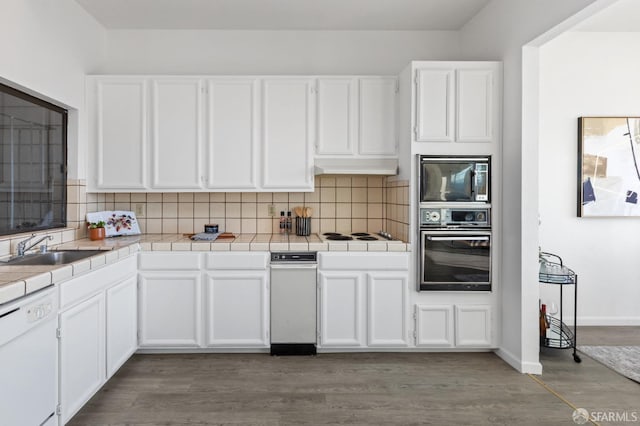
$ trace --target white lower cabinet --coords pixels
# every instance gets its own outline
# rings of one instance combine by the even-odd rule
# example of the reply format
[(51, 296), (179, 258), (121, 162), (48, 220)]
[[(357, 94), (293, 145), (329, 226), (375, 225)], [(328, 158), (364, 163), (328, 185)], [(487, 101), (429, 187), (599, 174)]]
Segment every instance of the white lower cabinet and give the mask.
[(137, 350), (137, 278), (133, 276), (111, 288), (106, 291), (106, 369), (107, 379), (111, 377), (129, 358)]
[(267, 273), (259, 271), (219, 271), (215, 272), (207, 272), (205, 280), (206, 292), (206, 345), (212, 347), (269, 347), (268, 322), (268, 307), (269, 295), (267, 285)]
[(320, 310), (320, 335), (319, 344), (323, 347), (363, 347), (367, 345), (364, 339), (364, 328), (363, 313), (365, 309), (364, 304), (362, 274), (358, 272), (342, 272), (328, 271), (319, 274)]
[(403, 347), (408, 346), (408, 274), (396, 272), (372, 272), (367, 274), (367, 285), (368, 339), (368, 347)]
[(266, 348), (270, 346), (269, 331), (269, 295), (268, 252), (174, 253), (170, 252), (140, 253), (139, 266), (139, 346), (144, 349), (257, 348)]
[(362, 253), (329, 253), (321, 252), (319, 256), (319, 281), (320, 305), (319, 346), (329, 348), (358, 348), (375, 347), (400, 348), (409, 346), (408, 279), (408, 253), (384, 253), (380, 254)]
[(60, 284), (60, 310), (58, 318), (59, 353), (59, 391), (60, 424), (65, 424), (86, 403), (129, 357), (136, 350), (137, 344), (135, 337), (137, 327), (136, 298), (136, 266), (135, 257), (130, 257)]
[(194, 271), (163, 271), (159, 272), (141, 272), (139, 279), (139, 346), (156, 348), (177, 347), (199, 347), (201, 343), (201, 273)]
[(62, 424), (66, 423), (100, 388), (105, 380), (105, 299), (104, 294), (100, 293), (84, 301), (61, 313), (59, 317), (60, 333), (60, 372), (59, 370), (61, 416)]
[(206, 290), (205, 317), (205, 328), (206, 332), (205, 343), (206, 347), (233, 348), (266, 348), (270, 346), (269, 327), (269, 285), (268, 252), (225, 252), (221, 253), (210, 253), (205, 256), (205, 286)]
[(455, 306), (455, 314), (456, 346), (473, 348), (478, 347), (490, 347), (492, 343), (491, 332), (491, 307), (487, 305), (464, 305), (462, 306)]
[(416, 331), (415, 335), (417, 347), (450, 348), (493, 348), (492, 329), (492, 310), (490, 305), (446, 305), (415, 305)]

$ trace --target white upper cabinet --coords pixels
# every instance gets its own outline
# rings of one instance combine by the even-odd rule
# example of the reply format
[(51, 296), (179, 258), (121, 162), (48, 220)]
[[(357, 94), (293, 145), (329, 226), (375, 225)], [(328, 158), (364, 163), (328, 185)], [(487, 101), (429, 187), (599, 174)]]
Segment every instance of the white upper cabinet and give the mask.
[(201, 174), (200, 169), (202, 129), (202, 84), (199, 79), (185, 78), (168, 78), (166, 79), (154, 79), (152, 98), (153, 105), (152, 114), (153, 131), (152, 138), (152, 187), (158, 189), (196, 189), (201, 187)]
[(414, 140), (418, 142), (494, 142), (499, 131), (500, 80), (500, 64), (495, 62), (429, 62), (417, 64), (415, 68), (415, 105)]
[(258, 185), (256, 173), (258, 156), (257, 149), (257, 93), (258, 81), (254, 78), (222, 78), (208, 80), (208, 125), (207, 148), (207, 187), (213, 189), (239, 189), (256, 190)]
[(456, 92), (457, 96), (456, 105), (457, 109), (456, 132), (458, 142), (490, 142), (493, 137), (493, 124), (494, 106), (496, 102), (494, 98), (494, 79), (492, 70), (480, 69), (459, 69), (456, 73)]
[(454, 71), (450, 69), (435, 70), (431, 69), (418, 69), (416, 73), (416, 141), (453, 141), (454, 134)]
[(355, 150), (357, 135), (357, 104), (356, 100), (357, 79), (346, 77), (324, 77), (317, 80), (317, 123), (316, 146), (316, 155), (353, 155)]
[(395, 122), (397, 79), (393, 77), (366, 77), (359, 80), (359, 153), (363, 155), (373, 155), (378, 156), (393, 155), (397, 154), (397, 139)]
[(106, 77), (97, 79), (91, 77), (87, 81), (87, 92), (89, 112), (90, 134), (93, 141), (90, 151), (94, 174), (88, 181), (90, 187), (96, 189), (144, 189), (146, 185), (146, 165), (145, 160), (148, 141), (148, 118), (147, 87), (145, 79), (140, 77)]
[(311, 140), (313, 133), (313, 115), (314, 105), (312, 93), (313, 85), (313, 79), (300, 77), (301, 78), (265, 78), (263, 82), (262, 103), (262, 187), (267, 190), (278, 191), (299, 190), (297, 191), (313, 190), (314, 184), (312, 165), (312, 147)]
[(317, 113), (316, 157), (352, 158), (365, 157), (385, 157), (397, 155), (396, 108), (397, 77), (318, 77)]

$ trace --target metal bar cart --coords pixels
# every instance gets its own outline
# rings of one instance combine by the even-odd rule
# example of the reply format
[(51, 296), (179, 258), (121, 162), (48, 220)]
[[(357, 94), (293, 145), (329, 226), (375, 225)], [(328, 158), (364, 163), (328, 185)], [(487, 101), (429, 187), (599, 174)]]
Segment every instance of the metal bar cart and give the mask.
[[(545, 284), (553, 284), (559, 286), (560, 300), (558, 311), (559, 319), (547, 313), (546, 318), (549, 328), (545, 337), (541, 337), (541, 346), (558, 349), (566, 349), (573, 348), (573, 358), (575, 362), (580, 363), (581, 359), (576, 351), (577, 339), (577, 286), (578, 278), (576, 273), (564, 265), (560, 256), (550, 253), (540, 252), (540, 261), (539, 282)], [(563, 297), (564, 287), (568, 285), (573, 285), (574, 289), (574, 308), (573, 329), (563, 322)]]

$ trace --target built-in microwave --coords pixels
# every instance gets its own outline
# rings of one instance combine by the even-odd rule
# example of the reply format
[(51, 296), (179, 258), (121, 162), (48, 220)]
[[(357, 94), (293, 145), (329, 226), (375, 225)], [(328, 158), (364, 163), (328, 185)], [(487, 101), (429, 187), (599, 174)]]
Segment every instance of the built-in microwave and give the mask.
[(491, 156), (434, 156), (420, 155), (418, 167), (420, 196), (420, 203), (467, 202), (490, 203), (490, 182)]

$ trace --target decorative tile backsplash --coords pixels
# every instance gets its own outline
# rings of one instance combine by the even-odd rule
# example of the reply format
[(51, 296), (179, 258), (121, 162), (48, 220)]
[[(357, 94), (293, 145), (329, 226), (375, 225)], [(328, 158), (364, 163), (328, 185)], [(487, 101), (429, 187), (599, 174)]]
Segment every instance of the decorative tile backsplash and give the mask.
[[(86, 213), (107, 210), (136, 210), (137, 205), (142, 205), (145, 214), (137, 217), (142, 232), (149, 234), (203, 232), (205, 224), (217, 223), (221, 231), (240, 233), (278, 233), (280, 212), (293, 211), (298, 205), (312, 208), (312, 233), (335, 232), (376, 232), (383, 230), (404, 241), (408, 241), (409, 205), (409, 181), (394, 181), (392, 177), (353, 175), (324, 175), (316, 177), (314, 192), (260, 193), (87, 193), (85, 180), (67, 180), (67, 229), (39, 233), (55, 235), (60, 242), (86, 237)], [(18, 240), (25, 239), (23, 235), (0, 238), (0, 243), (13, 248)], [(276, 216), (269, 216), (269, 205), (274, 205)]]
[[(143, 233), (187, 233), (202, 232), (205, 224), (217, 223), (221, 231), (237, 233), (271, 233), (278, 232), (281, 211), (291, 211), (298, 206), (310, 207), (312, 211), (312, 233), (335, 232), (375, 232), (393, 227), (393, 234), (404, 240), (408, 227), (408, 218), (400, 217), (408, 208), (408, 182), (392, 182), (388, 188), (386, 178), (379, 176), (316, 176), (315, 191), (311, 193), (295, 192), (281, 193), (86, 193), (86, 211), (115, 210), (135, 210), (141, 204), (146, 215), (138, 215), (138, 220)], [(269, 205), (274, 205), (275, 216), (269, 216)], [(81, 186), (78, 191), (81, 196), (83, 191)]]

